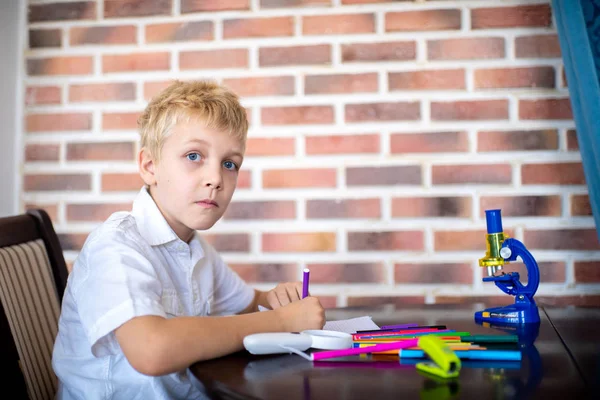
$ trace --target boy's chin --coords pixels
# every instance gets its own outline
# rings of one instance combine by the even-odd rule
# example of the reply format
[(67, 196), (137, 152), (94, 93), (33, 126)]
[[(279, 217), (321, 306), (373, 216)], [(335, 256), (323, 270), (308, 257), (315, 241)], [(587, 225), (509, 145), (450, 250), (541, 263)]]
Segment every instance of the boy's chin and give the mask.
[(214, 224), (218, 221), (201, 221), (190, 224), (189, 226), (191, 229), (200, 231), (207, 230), (214, 226)]

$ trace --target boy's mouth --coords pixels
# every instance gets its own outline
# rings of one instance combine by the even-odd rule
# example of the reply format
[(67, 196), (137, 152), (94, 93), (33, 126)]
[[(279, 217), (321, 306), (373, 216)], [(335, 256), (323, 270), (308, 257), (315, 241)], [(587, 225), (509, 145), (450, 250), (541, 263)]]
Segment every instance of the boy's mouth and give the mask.
[(209, 199), (204, 199), (195, 203), (201, 206), (201, 207), (208, 208), (217, 208), (219, 207), (217, 202), (214, 201)]

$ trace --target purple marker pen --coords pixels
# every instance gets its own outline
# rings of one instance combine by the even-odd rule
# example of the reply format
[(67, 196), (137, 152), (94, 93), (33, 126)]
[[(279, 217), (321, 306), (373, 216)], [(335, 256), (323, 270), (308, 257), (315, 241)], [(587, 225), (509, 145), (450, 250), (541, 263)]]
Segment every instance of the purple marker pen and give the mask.
[(310, 270), (307, 268), (306, 267), (303, 271), (303, 287), (302, 298), (306, 298), (308, 296), (309, 290), (308, 292), (309, 286), (309, 278)]

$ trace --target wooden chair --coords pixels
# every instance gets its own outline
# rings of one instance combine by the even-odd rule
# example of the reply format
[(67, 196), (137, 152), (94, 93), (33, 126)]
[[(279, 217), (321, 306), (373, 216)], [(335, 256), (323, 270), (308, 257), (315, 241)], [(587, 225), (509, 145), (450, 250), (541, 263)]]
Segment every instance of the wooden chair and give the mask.
[[(12, 217), (0, 218), (0, 353), (3, 381), (15, 377), (11, 385), (27, 391), (18, 398), (43, 399), (53, 399), (57, 390), (57, 380), (51, 365), (52, 350), (57, 333), (61, 302), (66, 285), (68, 272), (59, 242), (49, 217), (44, 210), (30, 210), (24, 214)], [(21, 380), (17, 379), (21, 371)]]

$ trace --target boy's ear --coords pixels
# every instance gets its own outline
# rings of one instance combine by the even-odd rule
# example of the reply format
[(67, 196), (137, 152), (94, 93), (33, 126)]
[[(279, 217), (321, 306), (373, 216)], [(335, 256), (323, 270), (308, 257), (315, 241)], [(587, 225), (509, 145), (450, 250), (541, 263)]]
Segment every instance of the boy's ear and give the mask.
[(155, 163), (154, 159), (151, 154), (147, 148), (142, 148), (138, 155), (138, 166), (141, 177), (145, 184), (149, 186), (156, 184), (155, 169)]

